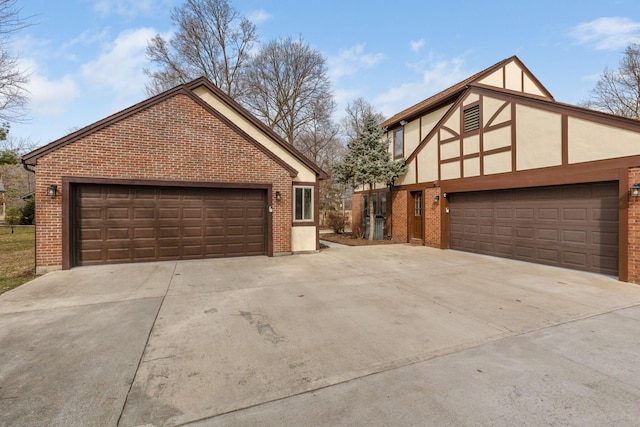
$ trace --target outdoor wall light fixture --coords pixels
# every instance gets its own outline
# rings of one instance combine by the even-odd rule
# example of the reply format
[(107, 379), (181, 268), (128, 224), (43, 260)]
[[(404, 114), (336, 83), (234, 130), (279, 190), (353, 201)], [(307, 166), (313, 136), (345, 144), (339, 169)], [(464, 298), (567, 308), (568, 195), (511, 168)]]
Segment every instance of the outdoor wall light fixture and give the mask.
[(636, 198), (636, 199), (640, 197), (640, 183), (634, 183), (631, 187), (629, 191), (630, 196)]
[(438, 195), (437, 194), (434, 198), (434, 202), (437, 203), (440, 201), (440, 196)]
[(53, 198), (56, 197), (57, 191), (57, 185), (49, 185), (46, 189), (46, 196)]
[(403, 126), (407, 124), (408, 122), (406, 120), (402, 120), (398, 123), (402, 126)]
[(282, 199), (282, 195), (280, 191), (276, 191), (275, 196), (276, 200), (280, 201)]

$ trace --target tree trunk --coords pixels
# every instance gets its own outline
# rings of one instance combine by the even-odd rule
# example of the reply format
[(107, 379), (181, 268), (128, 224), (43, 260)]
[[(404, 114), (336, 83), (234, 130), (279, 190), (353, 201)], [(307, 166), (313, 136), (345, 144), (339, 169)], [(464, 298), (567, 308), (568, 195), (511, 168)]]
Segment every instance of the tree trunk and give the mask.
[(368, 196), (369, 204), (368, 208), (369, 212), (369, 226), (370, 224), (368, 240), (374, 240), (375, 222), (375, 218), (373, 198), (373, 184), (369, 184), (369, 189)]

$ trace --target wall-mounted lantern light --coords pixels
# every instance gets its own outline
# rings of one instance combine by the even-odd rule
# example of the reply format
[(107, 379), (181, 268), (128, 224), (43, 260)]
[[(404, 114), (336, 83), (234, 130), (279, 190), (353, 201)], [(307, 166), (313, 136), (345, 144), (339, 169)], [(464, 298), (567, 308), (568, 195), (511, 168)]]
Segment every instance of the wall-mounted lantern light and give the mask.
[(49, 185), (46, 189), (46, 196), (50, 197), (51, 198), (55, 198), (57, 194), (57, 185)]
[(630, 188), (629, 193), (630, 197), (639, 198), (640, 196), (640, 183), (634, 183)]
[(282, 195), (280, 191), (276, 191), (275, 195), (276, 199), (276, 200), (280, 201), (282, 199)]
[(440, 196), (438, 195), (437, 194), (434, 198), (434, 203), (438, 203), (440, 200)]

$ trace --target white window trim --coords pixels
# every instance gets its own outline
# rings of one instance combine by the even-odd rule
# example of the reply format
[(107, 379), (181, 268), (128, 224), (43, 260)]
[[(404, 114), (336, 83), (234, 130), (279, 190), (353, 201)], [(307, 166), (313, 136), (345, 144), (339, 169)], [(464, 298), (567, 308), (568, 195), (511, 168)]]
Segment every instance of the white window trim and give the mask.
[[(292, 213), (294, 222), (314, 222), (314, 212), (315, 194), (314, 192), (316, 187), (307, 185), (293, 185), (293, 211)], [(311, 189), (311, 203), (310, 210), (311, 216), (312, 217), (308, 218), (296, 219), (296, 189), (302, 189), (303, 197), (303, 202), (302, 213), (304, 218), (304, 189)]]

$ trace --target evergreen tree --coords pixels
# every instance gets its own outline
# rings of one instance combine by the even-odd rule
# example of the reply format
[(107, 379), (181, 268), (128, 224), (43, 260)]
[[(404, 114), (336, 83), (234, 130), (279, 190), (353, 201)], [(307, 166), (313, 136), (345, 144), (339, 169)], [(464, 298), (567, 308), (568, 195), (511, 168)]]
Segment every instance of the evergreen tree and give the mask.
[[(373, 191), (376, 183), (390, 184), (406, 172), (407, 168), (403, 160), (393, 161), (389, 150), (389, 140), (385, 136), (385, 130), (380, 128), (376, 119), (373, 115), (368, 115), (364, 121), (364, 125), (356, 137), (348, 145), (348, 151), (342, 162), (335, 164), (333, 168), (337, 182), (350, 184), (355, 188), (360, 185), (366, 190), (368, 185), (368, 199), (372, 200)], [(374, 216), (373, 203), (369, 203), (369, 209), (370, 227), (368, 239), (373, 241), (374, 233)]]

